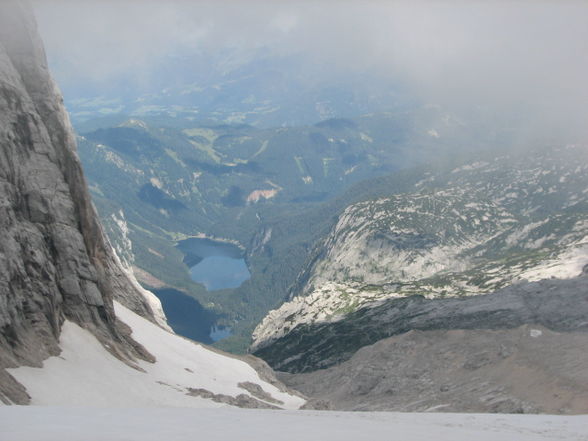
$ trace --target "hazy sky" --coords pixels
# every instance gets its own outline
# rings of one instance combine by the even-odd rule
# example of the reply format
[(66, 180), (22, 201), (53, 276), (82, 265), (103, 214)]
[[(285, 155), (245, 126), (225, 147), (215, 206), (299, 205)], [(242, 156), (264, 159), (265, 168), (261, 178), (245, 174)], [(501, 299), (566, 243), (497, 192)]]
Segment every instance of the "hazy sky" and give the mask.
[(482, 2), (410, 1), (286, 1), (256, 2), (244, 0), (205, 2), (189, 1), (48, 1), (35, 2), (41, 32), (60, 79), (83, 77), (89, 80), (109, 80), (126, 71), (149, 69), (167, 54), (217, 50), (229, 47), (244, 51), (264, 47), (278, 54), (304, 53), (315, 63), (327, 65), (334, 73), (355, 70), (402, 78), (424, 101), (465, 107), (479, 105), (505, 110), (515, 108), (528, 109), (530, 118), (541, 120), (563, 120), (585, 125), (588, 118), (588, 2), (554, 1)]

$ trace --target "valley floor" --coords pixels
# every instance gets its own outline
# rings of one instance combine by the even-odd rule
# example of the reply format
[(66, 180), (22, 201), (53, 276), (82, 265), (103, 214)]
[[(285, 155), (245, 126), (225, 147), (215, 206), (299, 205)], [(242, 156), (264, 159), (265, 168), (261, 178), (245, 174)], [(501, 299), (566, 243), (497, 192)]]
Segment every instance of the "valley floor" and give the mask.
[(545, 440), (588, 441), (588, 416), (468, 414), (301, 411), (250, 410), (229, 408), (209, 409), (163, 408), (108, 408), (8, 406), (0, 408), (0, 440), (5, 441), (72, 441), (77, 440), (100, 441), (159, 441), (163, 440), (184, 441), (203, 439), (210, 441), (242, 440), (273, 441), (309, 440), (326, 441), (360, 440), (445, 441), (540, 441)]

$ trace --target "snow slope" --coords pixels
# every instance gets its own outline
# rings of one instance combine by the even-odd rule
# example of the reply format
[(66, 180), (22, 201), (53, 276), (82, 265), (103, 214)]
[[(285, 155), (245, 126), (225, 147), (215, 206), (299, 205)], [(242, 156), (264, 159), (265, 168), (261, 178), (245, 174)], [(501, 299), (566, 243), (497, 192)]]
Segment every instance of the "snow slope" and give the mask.
[(21, 367), (8, 370), (25, 387), (32, 398), (31, 404), (35, 405), (143, 407), (159, 406), (204, 407), (217, 407), (225, 405), (203, 398), (187, 395), (188, 388), (205, 389), (215, 394), (223, 394), (235, 397), (241, 394), (251, 395), (237, 384), (241, 382), (251, 382), (259, 385), (274, 398), (284, 403), (285, 408), (296, 409), (305, 403), (303, 399), (280, 391), (274, 386), (261, 380), (257, 372), (244, 361), (217, 353), (205, 347), (166, 331), (141, 317), (119, 304), (115, 303), (116, 316), (133, 329), (132, 337), (158, 359), (154, 364), (139, 360), (138, 365), (144, 372), (134, 369), (111, 355), (90, 332), (71, 322), (64, 322), (60, 339), (61, 355), (44, 360), (43, 368)]
[(199, 439), (210, 441), (240, 440), (273, 441), (312, 440), (323, 441), (369, 440), (404, 441), (545, 441), (549, 440), (580, 441), (588, 439), (588, 416), (552, 416), (469, 414), (432, 414), (404, 413), (289, 411), (221, 409), (96, 409), (49, 407), (29, 407), (11, 406), (0, 408), (0, 440), (5, 441), (76, 441), (80, 440), (99, 441), (191, 441)]

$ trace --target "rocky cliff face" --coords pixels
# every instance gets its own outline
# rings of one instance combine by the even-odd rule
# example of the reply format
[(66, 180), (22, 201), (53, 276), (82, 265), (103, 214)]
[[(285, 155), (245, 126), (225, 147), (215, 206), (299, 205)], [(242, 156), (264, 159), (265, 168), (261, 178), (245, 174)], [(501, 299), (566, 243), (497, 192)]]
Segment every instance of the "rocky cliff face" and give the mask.
[(361, 308), (391, 299), (420, 295), (429, 299), (478, 295), (492, 292), (523, 280), (534, 281), (553, 277), (568, 278), (576, 276), (588, 260), (588, 150), (585, 145), (569, 145), (535, 150), (532, 154), (512, 154), (469, 163), (447, 171), (427, 172), (409, 191), (351, 205), (340, 215), (337, 223), (310, 257), (293, 290), (291, 300), (268, 314), (254, 332), (254, 351), (286, 335), (299, 326), (337, 322)]
[(91, 331), (112, 354), (131, 363), (134, 357), (151, 358), (148, 352), (130, 338), (128, 330), (116, 319), (113, 306), (115, 299), (139, 314), (154, 320), (151, 308), (118, 260), (103, 232), (90, 199), (76, 150), (75, 140), (58, 89), (50, 77), (44, 52), (30, 6), (19, 1), (1, 1), (0, 6), (0, 332), (0, 400), (5, 403), (27, 403), (27, 393), (3, 368), (24, 365), (38, 366), (43, 359), (59, 353), (58, 338), (63, 320), (70, 320)]

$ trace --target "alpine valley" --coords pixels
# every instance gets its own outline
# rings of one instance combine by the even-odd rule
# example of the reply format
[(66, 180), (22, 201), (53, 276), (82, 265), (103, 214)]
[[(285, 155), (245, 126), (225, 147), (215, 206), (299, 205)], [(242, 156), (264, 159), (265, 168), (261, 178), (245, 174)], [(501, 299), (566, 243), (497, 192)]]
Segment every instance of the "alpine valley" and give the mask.
[[(129, 257), (147, 288), (171, 287), (191, 296), (215, 314), (204, 326), (228, 326), (234, 334), (214, 344), (240, 353), (252, 334), (251, 351), (279, 371), (297, 373), (280, 375), (281, 380), (319, 401), (320, 405), (337, 409), (422, 411), (430, 409), (490, 412), (585, 412), (588, 394), (584, 368), (588, 361), (566, 344), (569, 337), (574, 348), (586, 346), (588, 284), (582, 273), (588, 262), (588, 150), (585, 144), (532, 145), (514, 148), (506, 134), (493, 134), (493, 140), (502, 139), (507, 148), (488, 148), (492, 140), (480, 141), (476, 150), (465, 146), (474, 129), (433, 107), (397, 114), (374, 114), (355, 119), (336, 119), (302, 128), (258, 129), (247, 126), (219, 126), (184, 129), (154, 128), (144, 121), (129, 120), (116, 127), (84, 133), (80, 142), (82, 158), (88, 165), (92, 191), (120, 254)], [(182, 242), (191, 237), (205, 237), (239, 245), (252, 276), (236, 289), (208, 291), (189, 278), (189, 254), (180, 251)], [(436, 365), (429, 357), (390, 362), (386, 354), (397, 349), (370, 349), (386, 343), (406, 350), (439, 354), (454, 353), (453, 358), (439, 360), (446, 371), (431, 379), (419, 365)], [(509, 370), (530, 369), (536, 393), (528, 394), (529, 385), (501, 374)], [(144, 151), (143, 144), (160, 146), (152, 158)], [(537, 335), (550, 337), (549, 345), (538, 344)], [(494, 380), (481, 381), (479, 367), (488, 365), (484, 377)], [(129, 153), (124, 140), (142, 148)], [(161, 200), (144, 198), (146, 187)], [(192, 138), (194, 133), (206, 133), (210, 140)], [(540, 381), (550, 375), (558, 385)], [(571, 364), (560, 364), (573, 352)], [(193, 326), (200, 324), (194, 307)], [(217, 141), (231, 133), (226, 144)], [(184, 138), (185, 149), (175, 147)], [(175, 134), (172, 142), (162, 134)], [(200, 163), (189, 158), (201, 154)], [(528, 352), (534, 357), (517, 359)], [(322, 138), (324, 149), (315, 143)]]
[[(330, 119), (311, 126), (263, 129), (242, 125), (194, 126), (180, 120), (174, 122), (179, 128), (156, 121), (130, 119), (113, 126), (81, 133), (78, 141), (81, 160), (86, 166), (91, 193), (119, 255), (135, 266), (138, 279), (150, 289), (173, 288), (193, 297), (216, 317), (219, 325), (232, 327), (234, 335), (218, 344), (227, 349), (245, 350), (255, 324), (271, 309), (279, 305), (294, 281), (315, 241), (330, 227), (333, 217), (352, 200), (364, 197), (365, 184), (353, 185), (366, 179), (414, 166), (425, 157), (439, 157), (453, 147), (444, 142), (439, 134), (465, 144), (469, 132), (438, 108), (420, 108), (412, 111), (369, 115), (354, 119)], [(237, 245), (242, 251), (252, 277), (236, 289), (209, 292), (190, 278), (189, 270), (193, 263), (181, 243), (191, 238), (207, 238)]]
[[(522, 137), (511, 117), (481, 107), (462, 112), (413, 98), (397, 83), (351, 73), (334, 81), (300, 65), (296, 56), (280, 57), (260, 49), (237, 61), (237, 50), (220, 50), (207, 61), (173, 57), (153, 75), (171, 85), (149, 89), (123, 81), (101, 90), (69, 83), (65, 101), (51, 76), (31, 3), (20, 0), (0, 1), (0, 429), (0, 439), (8, 441), (82, 439), (111, 441), (216, 439), (277, 440), (418, 439), (461, 440), (584, 440), (588, 423), (588, 147), (583, 137), (541, 131)], [(73, 128), (65, 107), (72, 109)]]

